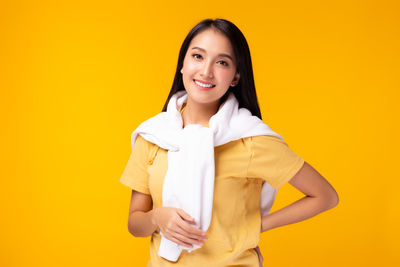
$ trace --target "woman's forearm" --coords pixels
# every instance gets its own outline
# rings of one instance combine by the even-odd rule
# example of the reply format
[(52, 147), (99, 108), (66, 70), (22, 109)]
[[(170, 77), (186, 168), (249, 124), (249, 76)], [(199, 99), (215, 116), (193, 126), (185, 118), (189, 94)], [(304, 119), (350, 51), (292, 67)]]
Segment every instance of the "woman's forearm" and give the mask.
[(156, 231), (158, 227), (157, 226), (154, 222), (154, 215), (155, 209), (153, 209), (147, 212), (139, 211), (137, 211), (133, 212), (129, 217), (128, 224), (128, 229), (131, 234), (136, 237), (146, 237), (152, 235), (154, 231)]
[(262, 217), (262, 223), (261, 232), (262, 232), (285, 225), (296, 223), (314, 216), (324, 211), (332, 208), (338, 204), (332, 199), (323, 198), (308, 196), (306, 196), (300, 199), (281, 209)]

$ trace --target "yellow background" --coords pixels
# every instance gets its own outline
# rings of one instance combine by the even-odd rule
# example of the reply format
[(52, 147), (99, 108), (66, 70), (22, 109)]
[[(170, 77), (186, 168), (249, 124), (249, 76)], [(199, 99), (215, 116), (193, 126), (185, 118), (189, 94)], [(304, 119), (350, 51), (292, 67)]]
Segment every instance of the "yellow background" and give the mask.
[[(287, 141), (290, 147), (319, 171), (336, 189), (341, 200), (338, 206), (308, 220), (274, 229), (262, 234), (260, 245), (267, 266), (393, 266), (400, 263), (397, 250), (400, 237), (399, 224), (399, 114), (400, 26), (398, 1), (141, 1), (5, 1), (0, 3), (0, 87), (1, 141), (0, 228), (0, 266), (145, 266), (149, 258), (149, 238), (135, 238), (128, 233), (127, 224), (130, 190), (118, 182), (131, 151), (130, 134), (141, 122), (160, 112), (170, 90), (181, 44), (187, 33), (196, 23), (205, 18), (225, 18), (235, 23), (246, 36), (251, 50), (257, 91), (264, 121)], [(288, 184), (279, 190), (272, 212), (304, 196)]]

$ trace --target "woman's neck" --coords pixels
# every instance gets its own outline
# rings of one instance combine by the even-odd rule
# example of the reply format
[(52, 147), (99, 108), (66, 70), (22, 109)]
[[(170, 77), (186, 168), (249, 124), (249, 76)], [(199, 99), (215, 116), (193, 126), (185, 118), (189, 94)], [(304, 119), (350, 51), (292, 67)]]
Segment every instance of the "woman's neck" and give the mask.
[(182, 113), (183, 124), (183, 128), (184, 127), (189, 124), (199, 124), (208, 127), (210, 118), (218, 111), (220, 100), (215, 101), (217, 102), (205, 104), (199, 103), (193, 101), (188, 97), (186, 105)]

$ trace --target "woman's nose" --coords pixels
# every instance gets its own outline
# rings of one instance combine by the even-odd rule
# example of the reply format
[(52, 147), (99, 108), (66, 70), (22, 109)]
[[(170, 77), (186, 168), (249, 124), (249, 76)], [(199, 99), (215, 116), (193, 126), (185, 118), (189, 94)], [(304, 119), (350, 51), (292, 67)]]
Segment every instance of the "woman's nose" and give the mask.
[(212, 63), (210, 62), (205, 62), (201, 71), (201, 76), (204, 77), (209, 78), (213, 78), (213, 74)]

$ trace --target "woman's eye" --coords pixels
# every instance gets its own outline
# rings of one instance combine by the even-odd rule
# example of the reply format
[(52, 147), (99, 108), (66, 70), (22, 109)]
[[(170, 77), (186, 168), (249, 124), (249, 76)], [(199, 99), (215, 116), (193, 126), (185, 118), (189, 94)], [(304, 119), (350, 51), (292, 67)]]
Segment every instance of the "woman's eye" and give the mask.
[(200, 59), (201, 57), (201, 55), (197, 54), (193, 54), (193, 57), (197, 59)]
[[(193, 54), (192, 57), (194, 57), (196, 59), (202, 59), (202, 56), (199, 54)], [(217, 62), (220, 63), (225, 66), (229, 66), (229, 64), (225, 61), (221, 61), (223, 60)]]

